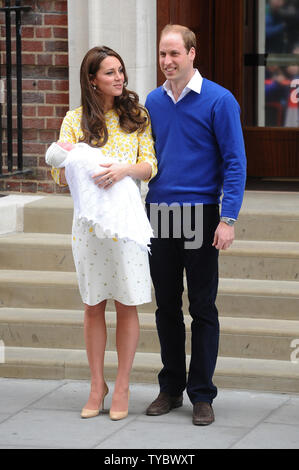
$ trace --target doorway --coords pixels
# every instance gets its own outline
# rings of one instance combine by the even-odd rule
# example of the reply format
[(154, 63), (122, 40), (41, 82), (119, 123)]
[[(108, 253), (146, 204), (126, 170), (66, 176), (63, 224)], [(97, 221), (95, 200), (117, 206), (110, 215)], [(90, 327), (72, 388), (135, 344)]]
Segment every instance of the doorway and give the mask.
[[(297, 26), (299, 22), (299, 0), (157, 0), (157, 28), (158, 38), (163, 27), (168, 23), (176, 23), (186, 25), (195, 32), (199, 44), (196, 65), (203, 76), (218, 83), (231, 91), (241, 106), (242, 113), (241, 117), (242, 121), (248, 165), (248, 177), (257, 181), (262, 179), (290, 184), (299, 191), (299, 31)], [(284, 99), (279, 100), (279, 94), (268, 97), (273, 80), (271, 73), (280, 70), (288, 74), (292, 72), (294, 76), (287, 75), (280, 87), (284, 90)], [(279, 22), (279, 18), (283, 18), (284, 30), (280, 38), (269, 40), (269, 29), (273, 21)], [(158, 85), (162, 84), (164, 80), (162, 73), (158, 71)], [(271, 16), (273, 5), (276, 9), (273, 20)]]

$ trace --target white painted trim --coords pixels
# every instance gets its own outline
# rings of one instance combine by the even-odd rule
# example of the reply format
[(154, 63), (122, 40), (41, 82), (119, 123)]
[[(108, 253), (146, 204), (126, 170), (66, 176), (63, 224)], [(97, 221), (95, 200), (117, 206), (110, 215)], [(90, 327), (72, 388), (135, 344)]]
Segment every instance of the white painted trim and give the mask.
[(96, 45), (106, 45), (116, 50), (124, 60), (129, 77), (129, 89), (136, 91), (139, 95), (141, 103), (144, 103), (147, 94), (156, 87), (156, 0), (68, 0), (68, 25), (69, 59), (70, 103), (70, 110), (80, 105), (80, 88), (79, 77), (80, 65), (85, 54), (90, 48)]
[[(258, 91), (257, 89), (258, 97), (258, 126), (265, 127), (265, 66), (259, 66), (258, 69)], [(266, 8), (265, 0), (260, 0), (258, 3), (258, 54), (265, 54), (266, 30), (266, 18), (265, 14)]]
[(23, 232), (24, 228), (24, 206), (29, 203), (37, 201), (37, 200), (45, 197), (46, 196), (12, 195), (8, 195), (0, 198), (0, 235), (9, 233), (18, 232)]
[(85, 54), (88, 49), (88, 2), (80, 0), (68, 0), (68, 34), (69, 56), (69, 87), (70, 109), (73, 109), (80, 105), (80, 65)]

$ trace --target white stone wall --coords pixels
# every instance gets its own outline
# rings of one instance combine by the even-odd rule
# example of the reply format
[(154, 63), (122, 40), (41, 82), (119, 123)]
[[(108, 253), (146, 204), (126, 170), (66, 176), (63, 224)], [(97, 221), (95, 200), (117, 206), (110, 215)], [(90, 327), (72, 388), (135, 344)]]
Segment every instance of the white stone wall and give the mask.
[(70, 109), (74, 108), (80, 104), (80, 96), (79, 73), (81, 61), (88, 50), (97, 45), (106, 45), (117, 51), (124, 60), (129, 78), (128, 88), (137, 92), (140, 98), (140, 102), (144, 103), (147, 93), (156, 87), (156, 0), (68, 0), (69, 48), (70, 94)]

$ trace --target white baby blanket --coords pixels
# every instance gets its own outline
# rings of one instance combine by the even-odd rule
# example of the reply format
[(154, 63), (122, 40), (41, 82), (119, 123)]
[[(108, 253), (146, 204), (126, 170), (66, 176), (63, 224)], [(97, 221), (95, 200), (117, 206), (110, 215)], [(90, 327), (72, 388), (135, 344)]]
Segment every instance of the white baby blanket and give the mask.
[(93, 223), (95, 227), (95, 232), (98, 238), (118, 238), (136, 241), (144, 249), (149, 250), (150, 239), (153, 235), (153, 231), (146, 215), (138, 188), (132, 178), (127, 176), (106, 189), (98, 187), (91, 178), (94, 173), (99, 172), (101, 163), (109, 163), (113, 162), (110, 157), (105, 157), (99, 148), (93, 148), (84, 143), (77, 143), (72, 150), (68, 152), (54, 142), (49, 148), (46, 154), (46, 163), (58, 168), (65, 167), (66, 178), (74, 204), (74, 210), (77, 218), (84, 219)]

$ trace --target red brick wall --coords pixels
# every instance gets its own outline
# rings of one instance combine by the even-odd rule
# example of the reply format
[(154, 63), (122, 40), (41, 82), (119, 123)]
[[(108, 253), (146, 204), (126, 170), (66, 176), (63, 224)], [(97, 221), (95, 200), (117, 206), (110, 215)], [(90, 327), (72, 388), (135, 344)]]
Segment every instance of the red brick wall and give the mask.
[[(51, 177), (49, 168), (45, 163), (44, 158), (45, 152), (50, 143), (58, 139), (60, 125), (64, 116), (68, 109), (69, 98), (68, 63), (67, 0), (25, 0), (20, 4), (33, 7), (31, 11), (22, 13), (22, 70), (23, 78), (22, 82), (23, 98), (23, 158), (24, 168), (29, 168), (33, 170), (32, 174), (26, 176), (22, 175), (6, 178), (0, 178), (0, 191), (27, 192), (33, 193), (40, 192), (66, 192), (63, 188), (56, 186)], [(5, 18), (2, 12), (0, 18), (1, 37), (0, 41), (1, 63), (5, 65)], [(12, 63), (15, 64), (15, 42), (13, 39), (12, 48)], [(6, 155), (5, 150), (5, 128), (3, 133), (4, 153), (4, 164)], [(2, 65), (1, 76), (5, 77), (5, 67)], [(14, 77), (13, 82), (13, 91), (16, 87), (16, 81)], [(4, 7), (5, 1), (0, 0), (0, 5)], [(3, 127), (6, 128), (6, 119), (3, 119)], [(12, 14), (12, 26), (16, 23)], [(12, 109), (15, 116), (16, 112), (15, 104)], [(13, 38), (16, 29), (12, 27)], [(16, 154), (16, 140), (13, 146)], [(16, 128), (16, 118), (14, 118), (14, 128)], [(14, 6), (14, 0), (10, 3)], [(16, 137), (16, 129), (13, 136)]]

